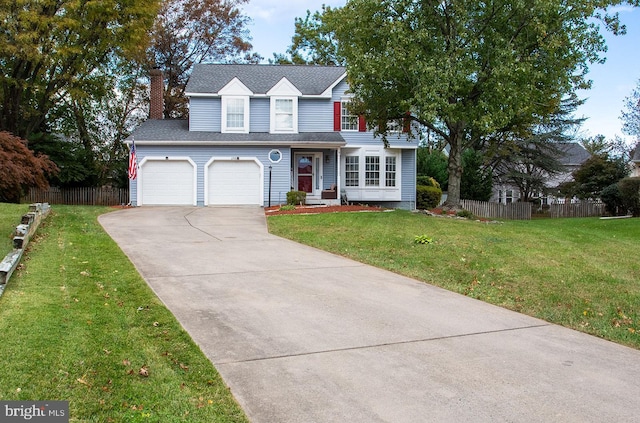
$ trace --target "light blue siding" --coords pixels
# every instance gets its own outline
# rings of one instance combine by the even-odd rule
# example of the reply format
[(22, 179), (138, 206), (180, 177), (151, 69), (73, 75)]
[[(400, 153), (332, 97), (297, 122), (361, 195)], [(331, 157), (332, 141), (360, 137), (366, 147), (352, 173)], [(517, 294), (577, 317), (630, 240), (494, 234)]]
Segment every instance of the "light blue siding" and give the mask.
[[(146, 156), (190, 157), (197, 165), (197, 206), (203, 206), (205, 199), (205, 166), (212, 157), (255, 157), (263, 164), (264, 188), (264, 205), (268, 206), (269, 192), (269, 166), (272, 166), (271, 173), (271, 205), (286, 203), (286, 194), (290, 189), (290, 174), (291, 152), (290, 148), (286, 146), (276, 147), (271, 146), (265, 147), (252, 146), (248, 147), (187, 146), (153, 146), (137, 145), (136, 150), (139, 164)], [(268, 158), (268, 154), (273, 149), (277, 149), (283, 154), (280, 163), (271, 163)], [(137, 205), (137, 180), (130, 182), (130, 197), (132, 205)]]
[(333, 132), (333, 103), (326, 99), (300, 99), (298, 105), (299, 116), (298, 119), (298, 128), (299, 132)]
[(221, 100), (218, 98), (191, 98), (189, 108), (189, 127), (191, 131), (204, 131), (221, 132)]
[(270, 99), (266, 98), (250, 98), (250, 132), (255, 133), (268, 133), (270, 130)]
[(402, 174), (401, 179), (402, 184), (401, 189), (401, 198), (403, 202), (414, 202), (412, 209), (415, 208), (416, 182), (416, 150), (403, 150), (401, 156), (401, 170)]

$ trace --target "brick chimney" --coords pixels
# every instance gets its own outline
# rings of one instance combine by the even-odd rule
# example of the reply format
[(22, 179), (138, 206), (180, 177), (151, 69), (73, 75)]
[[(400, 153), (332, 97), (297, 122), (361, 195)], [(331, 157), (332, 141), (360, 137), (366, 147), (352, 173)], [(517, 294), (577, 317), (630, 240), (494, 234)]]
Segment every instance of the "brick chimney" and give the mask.
[(150, 71), (150, 102), (149, 119), (163, 119), (164, 115), (164, 107), (163, 94), (164, 90), (163, 77), (163, 72), (159, 69), (155, 68)]

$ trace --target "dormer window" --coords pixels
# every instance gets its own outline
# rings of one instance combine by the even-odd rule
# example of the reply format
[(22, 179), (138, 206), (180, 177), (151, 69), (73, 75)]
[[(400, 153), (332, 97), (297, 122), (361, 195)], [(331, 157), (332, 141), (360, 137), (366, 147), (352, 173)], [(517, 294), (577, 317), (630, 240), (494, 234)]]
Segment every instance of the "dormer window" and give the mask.
[(223, 97), (222, 102), (223, 125), (222, 132), (236, 132), (245, 133), (249, 132), (249, 128), (248, 124), (249, 118), (249, 99), (242, 97)]
[(297, 111), (298, 101), (297, 97), (290, 97), (286, 98), (282, 97), (271, 97), (271, 133), (297, 133)]
[(243, 83), (235, 78), (219, 91), (221, 98), (221, 131), (224, 133), (248, 133), (250, 125), (250, 117), (249, 113), (250, 107), (250, 98), (253, 94)]
[(270, 133), (298, 133), (298, 99), (302, 94), (294, 85), (285, 78), (283, 78), (265, 94), (270, 97)]

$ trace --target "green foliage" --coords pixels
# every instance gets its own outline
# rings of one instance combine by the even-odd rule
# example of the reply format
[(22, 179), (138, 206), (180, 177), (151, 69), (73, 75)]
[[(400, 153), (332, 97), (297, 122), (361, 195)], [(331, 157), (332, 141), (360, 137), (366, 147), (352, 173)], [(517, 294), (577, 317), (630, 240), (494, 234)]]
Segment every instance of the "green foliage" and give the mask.
[(469, 219), (474, 219), (475, 217), (472, 212), (471, 212), (467, 210), (461, 210), (456, 213), (456, 216)]
[(602, 12), (610, 5), (619, 4), (618, 0), (604, 0), (595, 4), (579, 0), (560, 1), (536, 0), (524, 2), (498, 1), (489, 4), (472, 0), (448, 1), (436, 3), (395, 0), (350, 0), (343, 8), (324, 11), (322, 20), (334, 34), (338, 44), (338, 55), (348, 63), (350, 88), (355, 97), (352, 103), (380, 133), (386, 134), (389, 120), (408, 119), (427, 128), (449, 145), (448, 204), (458, 205), (461, 193), (462, 152), (476, 141), (502, 130), (514, 127), (520, 128), (541, 124), (542, 118), (557, 110), (559, 100), (589, 85), (586, 74), (589, 64), (601, 60), (600, 55), (606, 48), (599, 26), (592, 23), (592, 18), (600, 17), (604, 27), (614, 32), (625, 32), (616, 15), (610, 16)]
[(620, 194), (622, 198), (623, 205), (626, 210), (635, 217), (640, 217), (640, 177), (624, 178), (618, 183)]
[(466, 149), (462, 156), (462, 162), (463, 170), (461, 182), (460, 197), (463, 199), (481, 201), (489, 201), (492, 191), (493, 183), (491, 170), (485, 167), (483, 163), (483, 157), (481, 153), (471, 149)]
[(417, 178), (417, 185), (422, 186), (426, 186), (435, 187), (440, 189), (441, 187), (438, 181), (437, 181), (433, 178), (429, 176), (418, 175)]
[[(447, 157), (441, 150), (431, 150), (427, 147), (423, 146), (419, 146), (417, 153), (417, 173), (419, 176), (429, 176), (434, 178), (439, 184), (443, 191), (447, 190), (448, 177), (447, 162)], [(422, 185), (419, 181), (417, 185)]]
[(601, 201), (605, 204), (606, 209), (609, 214), (615, 216), (626, 213), (623, 200), (622, 195), (619, 188), (619, 184), (615, 183), (610, 185), (606, 187), (601, 191), (600, 196)]
[(433, 243), (433, 239), (424, 234), (422, 235), (415, 236), (414, 241), (414, 243), (419, 244), (425, 245), (427, 244), (431, 244)]
[(279, 211), (291, 211), (296, 209), (296, 206), (292, 204), (286, 204), (288, 205), (283, 205), (279, 207)]
[(442, 196), (442, 191), (439, 187), (418, 185), (416, 188), (416, 207), (419, 209), (425, 210), (434, 208), (438, 206), (441, 200)]
[(308, 9), (305, 19), (299, 18), (295, 18), (295, 33), (292, 39), (292, 45), (288, 48), (287, 53), (290, 57), (280, 54), (274, 54), (273, 62), (281, 64), (301, 64), (310, 65), (343, 66), (346, 64), (344, 60), (338, 56), (338, 50), (337, 43), (333, 34), (323, 22), (323, 14), (332, 8), (323, 4), (321, 13), (317, 11), (312, 15)]
[(301, 205), (305, 204), (306, 200), (306, 197), (307, 193), (303, 191), (291, 191), (287, 192), (287, 204), (290, 205)]
[(113, 66), (115, 57), (125, 57), (129, 60), (140, 58), (147, 40), (147, 34), (157, 13), (158, 0), (146, 0), (74, 1), (66, 0), (55, 2), (27, 2), (20, 6), (13, 2), (0, 2), (0, 20), (3, 24), (0, 33), (0, 130), (5, 130), (23, 138), (29, 138), (33, 132), (47, 132), (60, 107), (73, 106), (73, 101), (88, 97), (98, 98), (112, 89), (111, 81), (102, 76)]
[(561, 193), (569, 197), (576, 196), (582, 199), (598, 198), (602, 190), (610, 185), (615, 183), (628, 175), (628, 169), (625, 161), (620, 158), (611, 158), (606, 153), (592, 156), (581, 165), (577, 170), (573, 172), (574, 183), (561, 186)]
[(621, 119), (623, 123), (622, 131), (627, 135), (634, 136), (638, 139), (640, 139), (640, 79), (636, 86), (628, 97), (625, 98), (624, 103), (624, 109), (622, 113)]

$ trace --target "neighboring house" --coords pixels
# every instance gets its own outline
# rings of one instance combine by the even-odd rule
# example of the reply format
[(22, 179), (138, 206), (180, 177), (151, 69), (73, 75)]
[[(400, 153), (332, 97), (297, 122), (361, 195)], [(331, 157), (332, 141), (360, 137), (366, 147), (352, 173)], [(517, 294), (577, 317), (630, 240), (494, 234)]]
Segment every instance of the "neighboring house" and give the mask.
[(138, 177), (130, 183), (131, 204), (135, 206), (148, 205), (274, 205), (286, 203), (286, 192), (293, 190), (306, 191), (308, 203), (339, 203), (341, 191), (349, 201), (411, 209), (415, 207), (416, 161), (417, 142), (400, 133), (388, 135), (389, 148), (384, 148), (383, 141), (368, 130), (362, 117), (350, 115), (346, 107), (350, 98), (344, 67), (260, 65), (234, 65), (201, 64), (195, 66), (186, 88), (186, 95), (189, 99), (189, 120), (162, 120), (162, 74), (158, 71), (152, 71), (150, 119), (137, 128), (130, 138), (135, 140), (138, 163)]
[(638, 143), (635, 148), (633, 154), (631, 161), (633, 166), (631, 171), (631, 175), (629, 176), (636, 177), (640, 177), (640, 143)]
[[(547, 191), (554, 191), (560, 184), (574, 180), (573, 179), (572, 173), (582, 165), (591, 155), (580, 143), (560, 143), (559, 150), (562, 152), (560, 160), (564, 168), (562, 172), (553, 175), (548, 177), (545, 183)], [(498, 179), (494, 183), (493, 191), (491, 201), (505, 204), (518, 201), (521, 196), (518, 188), (507, 183), (504, 183)], [(547, 192), (539, 194), (542, 204), (550, 204), (557, 201), (564, 202), (564, 198), (558, 198)]]

